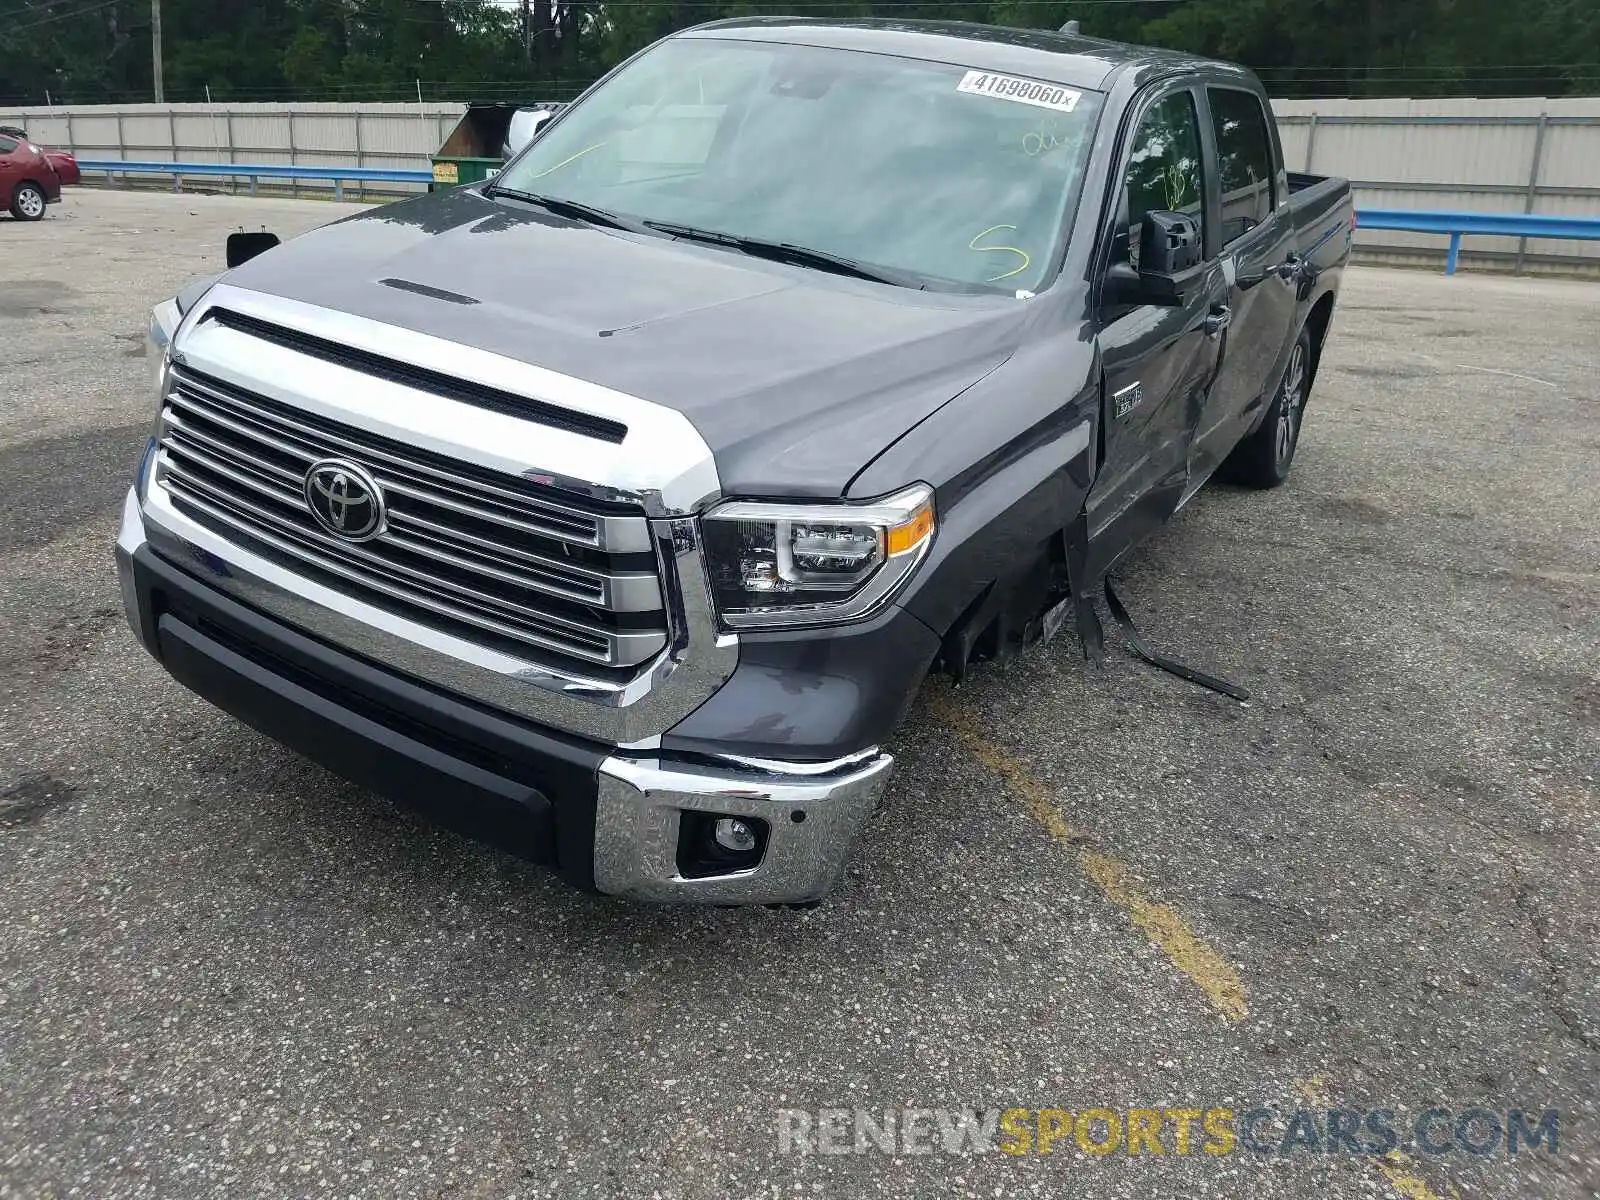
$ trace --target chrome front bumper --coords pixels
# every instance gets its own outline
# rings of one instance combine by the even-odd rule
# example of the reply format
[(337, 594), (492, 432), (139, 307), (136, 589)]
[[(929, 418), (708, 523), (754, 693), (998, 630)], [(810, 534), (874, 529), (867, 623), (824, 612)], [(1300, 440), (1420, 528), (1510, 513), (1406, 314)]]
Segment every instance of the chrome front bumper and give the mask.
[[(594, 851), (595, 884), (601, 892), (641, 900), (724, 904), (795, 903), (819, 899), (833, 889), (865, 825), (880, 805), (893, 759), (875, 750), (834, 765), (770, 764), (770, 769), (739, 772), (692, 765), (611, 757), (600, 768)], [(764, 820), (770, 829), (762, 861), (750, 869), (705, 877), (685, 878), (677, 868), (680, 820), (690, 810)]]
[[(594, 772), (593, 887), (603, 893), (645, 901), (723, 904), (800, 903), (820, 899), (835, 886), (863, 829), (881, 802), (893, 759), (875, 747), (830, 764), (706, 757), (694, 761), (674, 760), (653, 752), (620, 748), (600, 759)], [(218, 573), (239, 571), (238, 548), (218, 545), (227, 562), (189, 542), (186, 554), (173, 555), (162, 538), (150, 538), (136, 493), (128, 493), (115, 550), (127, 619), (147, 649), (159, 654), (160, 636), (141, 597), (134, 558), (153, 553), (229, 603), (240, 601), (275, 621), (287, 615), (253, 603), (261, 594), (242, 590), (238, 574), (223, 576), (229, 587), (217, 587)], [(679, 869), (680, 824), (688, 812), (764, 820), (768, 833), (762, 859), (747, 869), (687, 878)], [(451, 680), (415, 670), (412, 675), (449, 691)], [(316, 621), (299, 627), (317, 634)], [(555, 820), (563, 819), (558, 796)], [(359, 640), (350, 649), (361, 655)]]

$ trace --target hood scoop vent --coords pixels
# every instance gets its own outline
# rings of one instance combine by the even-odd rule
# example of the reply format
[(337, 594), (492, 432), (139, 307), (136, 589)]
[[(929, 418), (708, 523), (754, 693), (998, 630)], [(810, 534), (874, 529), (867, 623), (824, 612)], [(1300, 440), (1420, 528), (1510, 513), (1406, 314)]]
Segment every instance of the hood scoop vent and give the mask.
[(476, 298), (459, 293), (408, 280), (397, 278), (386, 278), (379, 281), (383, 286), (458, 305), (476, 305), (481, 302)]

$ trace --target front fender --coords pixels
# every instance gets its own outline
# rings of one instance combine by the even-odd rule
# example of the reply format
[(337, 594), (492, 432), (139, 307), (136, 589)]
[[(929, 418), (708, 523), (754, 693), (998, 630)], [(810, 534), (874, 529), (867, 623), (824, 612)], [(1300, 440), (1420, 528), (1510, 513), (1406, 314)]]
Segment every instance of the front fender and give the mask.
[(942, 636), (981, 595), (996, 584), (1024, 576), (1055, 551), (1061, 533), (1080, 515), (1095, 474), (1101, 406), (1100, 366), (1094, 332), (1086, 326), (1021, 348), (1008, 362), (906, 434), (853, 480), (847, 495), (863, 498), (882, 494), (918, 478), (935, 486), (938, 532), (929, 558), (898, 602)]

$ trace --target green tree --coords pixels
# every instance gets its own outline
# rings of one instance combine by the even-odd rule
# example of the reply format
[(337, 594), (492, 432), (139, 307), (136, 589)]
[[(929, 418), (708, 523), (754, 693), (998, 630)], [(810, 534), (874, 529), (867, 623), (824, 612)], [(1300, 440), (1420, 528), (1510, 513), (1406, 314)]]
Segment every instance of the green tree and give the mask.
[[(430, 98), (565, 98), (642, 46), (675, 29), (718, 18), (784, 11), (789, 5), (739, 0), (547, 0), (339, 0), (163, 0), (166, 94), (173, 100), (221, 99), (396, 98), (414, 94), (419, 80)], [(1052, 29), (1074, 18), (1091, 34), (1205, 52), (1247, 63), (1280, 95), (1556, 95), (1600, 92), (1600, 5), (1593, 0), (1526, 0), (1512, 12), (1497, 0), (930, 0), (807, 0), (806, 15), (947, 19)], [(47, 93), (63, 102), (150, 99), (150, 0), (0, 0), (0, 101), (42, 103)]]

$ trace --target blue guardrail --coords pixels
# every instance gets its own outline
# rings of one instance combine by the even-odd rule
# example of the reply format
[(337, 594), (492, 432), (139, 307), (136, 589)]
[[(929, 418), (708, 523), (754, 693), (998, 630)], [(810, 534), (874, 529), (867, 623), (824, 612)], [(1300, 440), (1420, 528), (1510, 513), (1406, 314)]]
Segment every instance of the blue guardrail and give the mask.
[(297, 164), (187, 163), (164, 161), (136, 161), (79, 159), (79, 170), (117, 175), (142, 174), (172, 174), (176, 191), (183, 176), (203, 177), (248, 178), (254, 195), (258, 178), (310, 179), (332, 180), (337, 198), (342, 199), (344, 182), (388, 182), (431, 183), (433, 178), (429, 170), (335, 166), (331, 167)]
[(1533, 214), (1505, 214), (1450, 211), (1422, 211), (1362, 208), (1357, 211), (1358, 228), (1441, 234), (1449, 236), (1445, 274), (1455, 274), (1462, 236), (1481, 235), (1588, 240), (1600, 240), (1600, 218), (1572, 218)]

